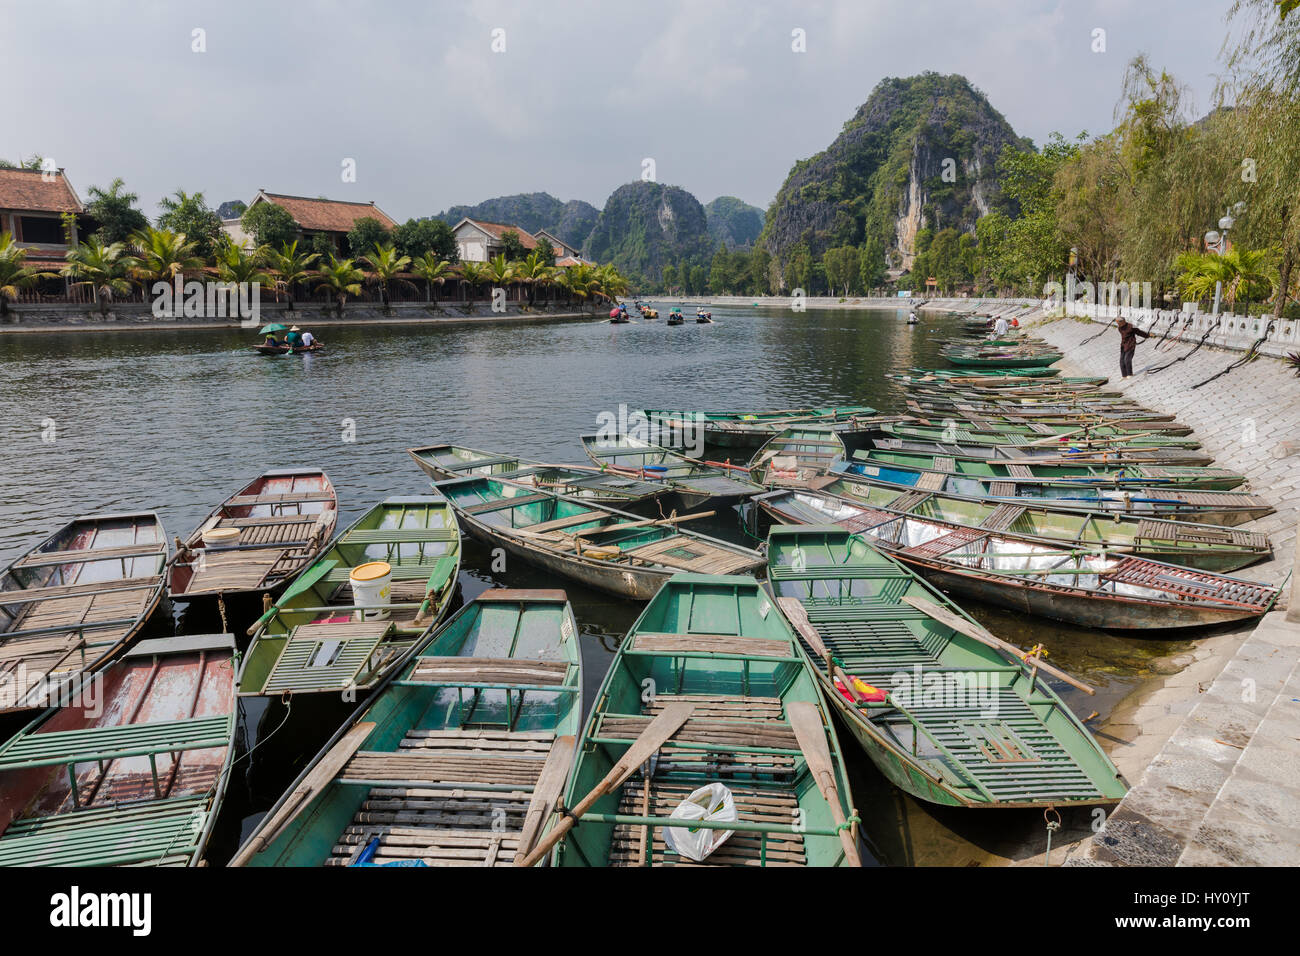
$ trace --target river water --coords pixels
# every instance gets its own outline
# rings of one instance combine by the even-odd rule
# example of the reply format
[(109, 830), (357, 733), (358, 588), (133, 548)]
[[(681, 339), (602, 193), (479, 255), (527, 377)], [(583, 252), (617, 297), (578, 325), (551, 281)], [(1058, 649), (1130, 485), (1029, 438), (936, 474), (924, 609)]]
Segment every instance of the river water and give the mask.
[[(961, 319), (929, 313), (909, 328), (905, 310), (782, 310), (714, 308), (714, 324), (667, 327), (662, 320), (614, 326), (598, 317), (550, 322), (328, 327), (317, 330), (327, 349), (314, 355), (264, 358), (248, 350), (254, 336), (245, 329), (0, 335), (0, 564), (6, 564), (78, 514), (119, 510), (156, 510), (170, 534), (186, 534), (240, 484), (271, 468), (311, 465), (326, 468), (339, 493), (341, 529), (386, 495), (423, 493), (428, 482), (405, 453), (406, 447), (444, 441), (553, 461), (586, 461), (578, 437), (626, 408), (755, 410), (813, 405), (866, 404), (886, 412), (901, 411), (903, 392), (882, 375), (911, 366), (937, 367), (944, 342), (963, 332)], [(869, 856), (885, 864), (979, 864), (1041, 851), (1043, 824), (1039, 815), (1001, 811), (934, 810), (895, 792), (842, 732)], [(244, 745), (257, 748), (238, 763), (214, 841), (212, 861), (221, 862), (346, 715), (346, 709), (299, 707), (291, 720), (280, 705), (244, 704)], [(1178, 647), (1025, 620), (966, 602), (967, 608), (997, 633), (1019, 644), (1047, 643), (1054, 661), (1100, 689), (1095, 699), (1058, 685), (1057, 690), (1080, 715), (1105, 714), (1147, 676), (1149, 662)], [(461, 583), (465, 601), (489, 586), (565, 587), (582, 628), (586, 699), (593, 699), (614, 649), (641, 607), (513, 563), (504, 574), (492, 574), (485, 549), (467, 539)], [(163, 611), (151, 623), (151, 634), (220, 630), (220, 621), (190, 620)], [(728, 515), (707, 530), (743, 542), (747, 537), (738, 519)]]

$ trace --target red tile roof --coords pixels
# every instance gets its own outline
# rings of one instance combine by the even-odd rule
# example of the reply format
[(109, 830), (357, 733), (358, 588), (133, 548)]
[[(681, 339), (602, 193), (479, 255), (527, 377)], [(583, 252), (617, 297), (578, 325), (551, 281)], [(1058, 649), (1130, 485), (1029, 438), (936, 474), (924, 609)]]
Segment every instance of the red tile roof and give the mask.
[(525, 230), (515, 225), (495, 223), (469, 219), (469, 222), (499, 239), (503, 239), (504, 233), (513, 231), (517, 234), (522, 245), (527, 249), (535, 249), (538, 244), (537, 240)]
[(85, 210), (61, 170), (53, 174), (48, 183), (42, 170), (0, 169), (0, 209), (55, 213), (74, 212), (79, 213)]
[(311, 231), (350, 232), (358, 219), (373, 218), (390, 230), (396, 228), (397, 223), (371, 202), (365, 203), (292, 196), (261, 191), (259, 195), (286, 209), (302, 229)]

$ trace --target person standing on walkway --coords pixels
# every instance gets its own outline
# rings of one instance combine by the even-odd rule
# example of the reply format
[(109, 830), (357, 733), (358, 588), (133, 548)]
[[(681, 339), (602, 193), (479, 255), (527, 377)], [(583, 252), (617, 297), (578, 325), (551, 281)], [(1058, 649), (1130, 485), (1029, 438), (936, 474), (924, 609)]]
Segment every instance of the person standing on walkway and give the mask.
[(1009, 324), (1005, 316), (999, 316), (994, 325), (994, 338), (1000, 338), (1006, 335), (1009, 328)]
[(1118, 320), (1117, 325), (1121, 338), (1120, 364), (1122, 378), (1133, 377), (1133, 358), (1138, 338), (1144, 339), (1149, 338), (1148, 333), (1129, 323), (1121, 316)]

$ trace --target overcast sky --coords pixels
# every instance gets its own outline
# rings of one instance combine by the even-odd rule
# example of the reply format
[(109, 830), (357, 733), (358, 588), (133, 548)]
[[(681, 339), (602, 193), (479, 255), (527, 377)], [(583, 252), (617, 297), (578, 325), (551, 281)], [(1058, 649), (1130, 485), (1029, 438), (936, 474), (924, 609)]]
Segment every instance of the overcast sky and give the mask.
[[(1051, 131), (1110, 130), (1125, 64), (1139, 51), (1189, 85), (1199, 114), (1209, 103), (1229, 0), (849, 0), (795, 3), (734, 0), (483, 2), (368, 0), (80, 0), (0, 0), (0, 42), (8, 85), (0, 155), (12, 160), (38, 153), (55, 159), (81, 194), (120, 175), (153, 217), (158, 199), (177, 188), (202, 191), (211, 203), (251, 197), (257, 189), (375, 202), (399, 220), (510, 193), (540, 191), (601, 205), (612, 189), (641, 176), (643, 158), (654, 158), (658, 181), (681, 185), (704, 202), (728, 193), (765, 208), (795, 161), (824, 149), (880, 79), (932, 70), (966, 75), (1019, 132), (1040, 144)], [(792, 52), (794, 29), (805, 31), (806, 53)], [(341, 181), (346, 159), (356, 160), (356, 182)], [(1105, 52), (1093, 52), (1095, 29), (1105, 29)], [(207, 52), (194, 52), (194, 30), (202, 29)], [(492, 50), (497, 29), (504, 30), (504, 53)]]

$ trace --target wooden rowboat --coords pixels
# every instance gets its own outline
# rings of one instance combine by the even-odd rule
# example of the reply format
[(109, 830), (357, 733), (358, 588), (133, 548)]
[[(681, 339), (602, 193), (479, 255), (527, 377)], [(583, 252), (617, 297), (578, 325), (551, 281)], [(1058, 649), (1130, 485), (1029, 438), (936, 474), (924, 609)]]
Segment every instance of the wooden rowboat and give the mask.
[(980, 498), (939, 493), (904, 491), (889, 486), (829, 479), (818, 488), (773, 492), (754, 499), (761, 510), (783, 524), (833, 524), (847, 528), (880, 512), (921, 515), (977, 529), (1002, 530), (1054, 541), (1059, 546), (1097, 547), (1207, 571), (1230, 572), (1271, 557), (1273, 551), (1267, 534), (1201, 524), (1111, 513), (1072, 512), (1043, 505), (998, 502)]
[(345, 866), (357, 864), (423, 866), (510, 866), (518, 853), (527, 853), (546, 830), (568, 777), (582, 710), (578, 629), (564, 591), (500, 590), (487, 591), (456, 614), (378, 689), (372, 701), (339, 730), (256, 827), (230, 865), (235, 866)]
[(489, 545), (503, 547), (508, 553), (543, 568), (601, 590), (639, 600), (649, 600), (673, 573), (684, 570), (726, 574), (750, 572), (764, 564), (761, 556), (754, 551), (677, 527), (691, 517), (648, 519), (492, 478), (470, 478), (436, 483), (435, 487), (454, 506), (462, 529)]
[(832, 461), (846, 457), (847, 452), (844, 440), (833, 426), (813, 425), (788, 427), (762, 446), (750, 462), (750, 473), (754, 482), (765, 487), (802, 487), (812, 480), (822, 477)]
[(1133, 631), (1207, 626), (1255, 618), (1267, 612), (1276, 599), (1279, 590), (1261, 583), (1163, 563), (1099, 546), (1041, 538), (894, 511), (860, 509), (837, 498), (814, 503), (812, 493), (800, 492), (803, 503), (835, 520), (942, 588), (1018, 611), (1092, 628)]
[(157, 514), (147, 513), (90, 515), (75, 519), (13, 563), (0, 576), (0, 713), (45, 708), (61, 687), (107, 664), (139, 633), (162, 600), (169, 544)]
[(876, 449), (920, 454), (928, 456), (1011, 462), (1044, 465), (1084, 463), (1091, 466), (1116, 467), (1146, 464), (1208, 466), (1214, 459), (1209, 455), (1176, 447), (1133, 446), (1104, 439), (1089, 442), (1053, 441), (1049, 444), (1010, 444), (1002, 443), (972, 444), (945, 440), (946, 430), (934, 429), (941, 436), (937, 438), (924, 438), (909, 436), (872, 438), (871, 445)]
[(639, 512), (653, 510), (659, 500), (672, 494), (672, 488), (661, 481), (646, 481), (627, 476), (605, 473), (593, 466), (551, 465), (513, 456), (496, 454), (454, 445), (439, 444), (407, 449), (416, 464), (435, 481), (480, 475), (504, 477), (516, 484), (523, 484), (601, 505)]
[(749, 481), (748, 469), (741, 465), (731, 466), (724, 462), (708, 462), (686, 456), (667, 448), (649, 443), (630, 435), (622, 435), (612, 438), (590, 433), (580, 437), (586, 453), (603, 472), (640, 481), (655, 480), (663, 482), (672, 488), (682, 511), (692, 511), (707, 507), (730, 506), (762, 491), (762, 486)]
[(1062, 425), (1044, 425), (1037, 422), (983, 421), (978, 423), (964, 418), (945, 417), (938, 419), (913, 418), (904, 421), (880, 423), (877, 428), (889, 436), (941, 441), (954, 440), (964, 445), (985, 445), (1043, 447), (1091, 447), (1200, 449), (1200, 443), (1192, 438), (1171, 436), (1151, 431), (1135, 431), (1112, 425), (1085, 425), (1077, 427)]
[(702, 412), (658, 410), (641, 410), (631, 414), (643, 417), (660, 434), (691, 436), (701, 434), (708, 445), (720, 448), (755, 449), (789, 425), (816, 423), (828, 424), (848, 422), (855, 418), (877, 414), (872, 407), (847, 405), (835, 407), (807, 407), (761, 412)]
[[(611, 664), (586, 725), (564, 806), (573, 808), (594, 791), (600, 795), (555, 850), (554, 863), (561, 866), (860, 866), (855, 833), (846, 821), (856, 816), (836, 733), (818, 693), (816, 679), (790, 628), (752, 577), (681, 574), (671, 579), (638, 618)], [(698, 828), (733, 831), (700, 865), (670, 850), (664, 836), (673, 809), (693, 791), (716, 782), (730, 790), (738, 818), (734, 823), (697, 822)], [(683, 714), (668, 740), (643, 757), (636, 746), (653, 722)]]
[(232, 762), (236, 724), (235, 641), (230, 634), (177, 637), (142, 641), (103, 671), (82, 677), (67, 689), (64, 705), (48, 709), (0, 749), (0, 866), (198, 865), (201, 861), (226, 788)]
[[(249, 630), (255, 637), (246, 655), (241, 676), (241, 694), (271, 696), (369, 690), (391, 670), (402, 665), (411, 652), (444, 618), (456, 590), (460, 561), (460, 533), (453, 509), (439, 496), (390, 497), (357, 520), (312, 565), (305, 569)], [(354, 593), (350, 575), (355, 568), (380, 561), (391, 569), (390, 603), (380, 618), (376, 607), (360, 605)]]
[[(329, 478), (320, 469), (286, 469), (268, 471), (241, 488), (211, 512), (184, 542), (179, 541), (169, 568), (169, 590), (174, 601), (185, 602), (273, 592), (309, 564), (333, 535), (337, 517), (337, 496)], [(203, 539), (215, 531), (222, 535), (238, 531), (234, 544), (208, 543)]]
[(1097, 465), (1086, 462), (1064, 463), (1014, 462), (899, 451), (877, 448), (855, 453), (853, 461), (879, 467), (898, 467), (943, 473), (989, 481), (1024, 481), (1065, 486), (1119, 488), (1136, 486), (1221, 491), (1230, 491), (1246, 481), (1243, 475), (1222, 468), (1183, 466), (1158, 466), (1142, 464)]
[[(853, 534), (840, 528), (774, 528), (769, 539), (769, 579), (781, 610), (791, 620), (814, 664), (824, 693), (871, 760), (892, 783), (919, 800), (944, 805), (986, 808), (1053, 807), (1114, 804), (1127, 792), (1117, 770), (1088, 731), (1049, 686), (1043, 671), (1048, 665), (991, 636), (940, 593)], [(856, 691), (855, 678), (888, 694), (882, 701)]]
[(968, 478), (937, 471), (925, 471), (894, 466), (879, 466), (861, 462), (835, 462), (828, 475), (852, 482), (864, 482), (905, 490), (951, 494), (1077, 511), (1101, 511), (1221, 525), (1237, 525), (1273, 513), (1274, 507), (1262, 497), (1237, 491), (1228, 492), (1172, 489), (1150, 486), (1127, 486), (1117, 489), (1081, 487), (1016, 479), (1006, 480)]

